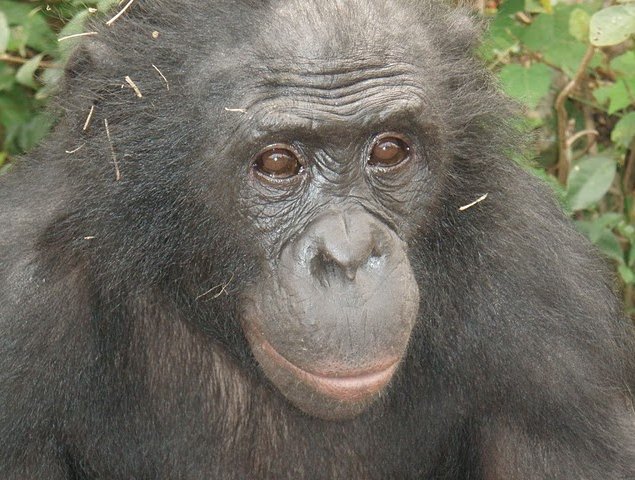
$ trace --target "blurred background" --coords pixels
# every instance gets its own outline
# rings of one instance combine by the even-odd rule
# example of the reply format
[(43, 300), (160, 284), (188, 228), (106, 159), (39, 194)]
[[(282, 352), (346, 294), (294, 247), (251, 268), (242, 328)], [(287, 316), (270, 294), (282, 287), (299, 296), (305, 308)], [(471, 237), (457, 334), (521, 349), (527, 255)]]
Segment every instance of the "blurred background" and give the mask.
[[(590, 1), (520, 0), (478, 0), (467, 5), (487, 26), (479, 53), (504, 90), (521, 104), (524, 111), (524, 130), (532, 140), (529, 154), (520, 153), (515, 160), (551, 185), (565, 209), (579, 228), (604, 254), (614, 267), (617, 287), (623, 294), (627, 311), (635, 320), (635, 42), (635, 0)], [(21, 155), (38, 143), (54, 124), (55, 120), (44, 108), (54, 91), (65, 61), (84, 30), (85, 20), (122, 2), (115, 0), (85, 1), (74, 0), (40, 1), (18, 0), (0, 0), (0, 174), (8, 171)]]

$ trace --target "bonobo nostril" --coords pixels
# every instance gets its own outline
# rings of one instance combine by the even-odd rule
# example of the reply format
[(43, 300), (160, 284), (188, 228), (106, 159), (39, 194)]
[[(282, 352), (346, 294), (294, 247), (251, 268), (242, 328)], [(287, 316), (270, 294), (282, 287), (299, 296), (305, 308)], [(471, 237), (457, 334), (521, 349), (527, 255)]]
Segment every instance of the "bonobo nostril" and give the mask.
[(354, 281), (359, 271), (369, 265), (376, 265), (378, 259), (382, 257), (382, 243), (379, 239), (380, 235), (374, 227), (374, 219), (363, 213), (343, 219), (339, 216), (328, 216), (316, 224), (313, 232), (314, 254), (310, 261), (311, 274), (319, 280), (323, 285), (327, 285), (334, 279)]
[[(322, 251), (312, 260), (312, 271), (314, 275), (327, 277), (325, 279), (326, 281), (330, 277), (343, 276), (352, 281), (355, 280), (357, 273), (359, 267), (367, 262), (358, 262), (348, 258), (336, 258), (331, 256), (329, 252)], [(366, 260), (371, 256), (369, 255)]]

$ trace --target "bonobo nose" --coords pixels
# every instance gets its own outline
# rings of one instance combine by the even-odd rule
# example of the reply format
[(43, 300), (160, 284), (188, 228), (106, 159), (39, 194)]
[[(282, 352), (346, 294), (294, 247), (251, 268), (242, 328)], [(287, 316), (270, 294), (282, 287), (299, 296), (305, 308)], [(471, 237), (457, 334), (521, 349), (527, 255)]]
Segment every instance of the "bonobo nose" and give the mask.
[(384, 254), (385, 235), (377, 221), (368, 213), (363, 211), (348, 213), (335, 213), (326, 215), (310, 226), (307, 232), (307, 237), (312, 245), (309, 249), (309, 268), (312, 276), (317, 279), (323, 284), (329, 284), (333, 280), (354, 281), (360, 270), (367, 270), (379, 265)]

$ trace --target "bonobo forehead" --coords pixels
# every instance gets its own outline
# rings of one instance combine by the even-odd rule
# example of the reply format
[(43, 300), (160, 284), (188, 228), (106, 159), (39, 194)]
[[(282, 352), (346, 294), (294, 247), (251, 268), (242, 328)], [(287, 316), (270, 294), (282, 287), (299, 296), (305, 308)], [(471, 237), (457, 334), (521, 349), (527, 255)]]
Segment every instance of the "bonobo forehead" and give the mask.
[(403, 63), (371, 64), (352, 61), (347, 64), (326, 59), (314, 59), (300, 64), (281, 65), (276, 61), (268, 68), (251, 77), (251, 84), (242, 100), (244, 105), (250, 112), (252, 118), (258, 121), (263, 131), (284, 130), (291, 132), (309, 130), (315, 133), (321, 129), (371, 126), (377, 124), (399, 127), (401, 122), (409, 121), (426, 110), (426, 89), (418, 82), (414, 66)]
[[(399, 2), (349, 2), (333, 0), (321, 2), (273, 2), (276, 6), (267, 21), (256, 24), (253, 32), (252, 49), (236, 57), (242, 75), (233, 83), (237, 97), (233, 100), (250, 112), (250, 118), (260, 123), (259, 127), (265, 132), (279, 129), (316, 131), (321, 127), (341, 128), (343, 124), (360, 126), (372, 124), (398, 124), (399, 120), (433, 110), (435, 101), (427, 92), (434, 82), (421, 83), (423, 65), (433, 54), (418, 23), (405, 16)], [(418, 42), (410, 41), (413, 35), (417, 36)]]

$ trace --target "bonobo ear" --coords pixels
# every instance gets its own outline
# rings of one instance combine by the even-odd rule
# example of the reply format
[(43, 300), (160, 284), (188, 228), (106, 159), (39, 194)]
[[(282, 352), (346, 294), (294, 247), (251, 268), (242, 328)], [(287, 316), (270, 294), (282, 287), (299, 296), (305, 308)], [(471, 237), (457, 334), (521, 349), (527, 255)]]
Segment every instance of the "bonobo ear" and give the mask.
[(88, 124), (86, 120), (87, 112), (91, 111), (91, 107), (97, 107), (110, 93), (118, 91), (119, 87), (113, 84), (112, 79), (115, 74), (115, 65), (116, 57), (108, 46), (97, 38), (85, 38), (74, 48), (64, 68), (64, 72), (58, 87), (61, 94), (58, 98), (64, 98), (64, 105), (59, 105), (53, 99), (53, 105), (60, 108), (65, 118), (73, 125), (81, 127)]
[(112, 62), (109, 61), (110, 57), (108, 47), (100, 41), (95, 39), (90, 39), (82, 42), (71, 54), (65, 68), (65, 78), (70, 81), (89, 72), (101, 71), (106, 67), (112, 66)]
[(477, 16), (473, 9), (463, 7), (452, 10), (448, 16), (449, 31), (453, 33), (450, 37), (451, 43), (456, 43), (466, 48), (470, 51), (478, 46), (484, 33), (487, 28), (487, 22), (482, 18)]

